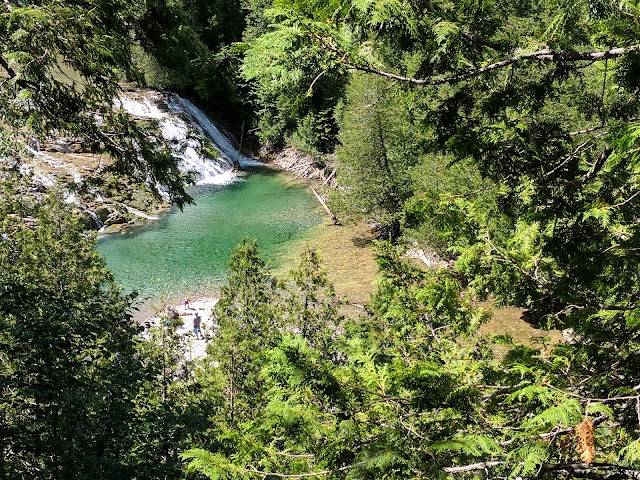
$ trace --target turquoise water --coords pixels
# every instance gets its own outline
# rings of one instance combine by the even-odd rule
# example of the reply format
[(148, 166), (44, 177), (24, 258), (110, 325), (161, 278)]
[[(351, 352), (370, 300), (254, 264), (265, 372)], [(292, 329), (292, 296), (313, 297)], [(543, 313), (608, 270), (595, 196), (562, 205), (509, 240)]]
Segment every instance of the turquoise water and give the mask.
[(262, 257), (274, 268), (282, 267), (291, 248), (306, 237), (311, 229), (323, 220), (316, 203), (305, 189), (297, 185), (288, 185), (284, 177), (268, 172), (246, 174), (233, 184), (222, 186), (202, 186), (191, 192), (197, 204), (184, 207), (184, 211), (175, 210), (156, 221), (120, 234), (106, 235), (99, 240), (98, 251), (104, 255), (108, 267), (127, 292), (136, 291), (140, 294), (139, 300), (158, 299), (174, 300), (183, 295), (197, 296), (207, 294), (224, 282), (231, 249), (246, 237), (257, 240)]

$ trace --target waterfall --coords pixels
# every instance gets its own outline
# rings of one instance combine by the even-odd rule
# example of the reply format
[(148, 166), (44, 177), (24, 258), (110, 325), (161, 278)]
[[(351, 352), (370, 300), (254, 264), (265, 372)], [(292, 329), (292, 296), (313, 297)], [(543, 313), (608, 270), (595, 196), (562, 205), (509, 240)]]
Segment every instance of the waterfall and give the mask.
[(117, 99), (115, 103), (125, 110), (127, 112), (132, 115), (145, 118), (162, 119), (165, 115), (165, 113), (161, 111), (159, 107), (149, 98), (142, 98), (139, 100), (123, 96)]
[[(197, 184), (227, 184), (235, 180), (234, 165), (238, 164), (242, 166), (260, 164), (245, 157), (234, 148), (230, 141), (211, 121), (204, 113), (189, 101), (174, 94), (164, 95), (154, 92), (138, 92), (122, 97), (115, 103), (134, 116), (158, 120), (162, 137), (170, 143), (174, 155), (179, 161), (179, 168), (185, 172), (197, 172)], [(208, 138), (212, 142), (219, 154), (217, 158), (212, 158), (206, 153), (204, 138)], [(159, 107), (160, 102), (166, 103), (167, 111)]]
[[(262, 165), (256, 161), (244, 156), (234, 148), (227, 136), (224, 135), (206, 115), (189, 100), (176, 96), (176, 100), (180, 110), (188, 112), (212, 141), (224, 159), (231, 162), (231, 164), (237, 163), (242, 166), (257, 165)], [(175, 106), (170, 103), (170, 108)]]
[(95, 226), (98, 231), (101, 231), (105, 225), (104, 224), (104, 223), (99, 217), (96, 213), (89, 209), (86, 209), (82, 212), (88, 214), (94, 222)]

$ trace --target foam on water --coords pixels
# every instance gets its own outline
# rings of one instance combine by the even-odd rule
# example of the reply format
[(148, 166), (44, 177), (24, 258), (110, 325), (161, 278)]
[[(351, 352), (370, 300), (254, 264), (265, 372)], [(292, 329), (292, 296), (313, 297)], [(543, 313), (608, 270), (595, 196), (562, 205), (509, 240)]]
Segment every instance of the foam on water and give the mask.
[(147, 98), (143, 98), (142, 100), (138, 100), (124, 96), (116, 100), (116, 105), (118, 105), (125, 110), (129, 114), (145, 118), (162, 119), (166, 114), (160, 110), (158, 106), (151, 102), (151, 100)]

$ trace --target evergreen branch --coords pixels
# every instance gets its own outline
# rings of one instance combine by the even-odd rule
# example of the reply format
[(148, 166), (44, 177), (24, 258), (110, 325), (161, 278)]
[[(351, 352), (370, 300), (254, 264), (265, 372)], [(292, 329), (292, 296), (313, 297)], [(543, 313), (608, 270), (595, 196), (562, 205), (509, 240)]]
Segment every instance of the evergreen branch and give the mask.
[(456, 198), (467, 198), (471, 196), (479, 193), (483, 193), (490, 190), (492, 188), (490, 187), (482, 187), (466, 193), (460, 194), (451, 194), (445, 193), (441, 194), (441, 197), (446, 200)]
[(612, 208), (619, 207), (624, 205), (632, 201), (636, 196), (640, 195), (640, 191), (637, 192), (625, 200), (619, 203), (612, 205), (611, 209)]
[(505, 50), (506, 45), (486, 39), (470, 31), (465, 30), (461, 30), (460, 33), (461, 36), (466, 38), (471, 41), (490, 48), (496, 50)]
[[(390, 403), (399, 407), (398, 402), (393, 399), (389, 397), (384, 397), (380, 399), (372, 401), (355, 408), (348, 410), (343, 410), (330, 413), (337, 416), (342, 415), (353, 415), (360, 412), (364, 411), (369, 407), (373, 405), (383, 403), (387, 404)], [(372, 393), (371, 391), (367, 393)]]
[(529, 384), (529, 382), (520, 382), (520, 383), (513, 385), (502, 386), (498, 385), (476, 385), (475, 388), (478, 389), (483, 389), (494, 390), (490, 393), (485, 394), (480, 397), (483, 401), (489, 400), (497, 396), (511, 393)]
[(536, 61), (550, 63), (558, 63), (584, 61), (601, 61), (622, 56), (626, 53), (634, 51), (640, 51), (640, 45), (632, 45), (625, 47), (619, 47), (604, 51), (588, 51), (584, 52), (574, 51), (565, 51), (559, 52), (548, 49), (542, 49), (534, 52), (516, 55), (504, 60), (493, 63), (469, 72), (440, 78), (417, 78), (403, 76), (369, 66), (359, 64), (349, 59), (346, 52), (342, 52), (334, 43), (319, 35), (311, 33), (312, 37), (319, 41), (326, 47), (340, 56), (340, 61), (352, 69), (374, 74), (399, 81), (416, 85), (433, 86), (456, 83), (480, 76), (487, 72), (508, 67), (515, 64), (527, 61)]
[[(633, 304), (628, 306), (614, 305), (604, 304), (586, 303), (584, 304), (571, 304), (567, 305), (563, 308), (555, 313), (555, 315), (563, 314), (567, 314), (574, 310), (583, 310), (588, 308), (592, 308), (596, 309), (614, 311), (622, 311), (620, 312), (635, 310), (639, 308), (639, 305)], [(636, 249), (625, 249), (625, 251), (632, 251)], [(601, 253), (603, 253), (612, 248), (610, 247)], [(617, 244), (614, 248), (618, 246)]]
[(541, 386), (542, 385), (565, 395), (573, 397), (583, 401), (594, 403), (604, 403), (621, 401), (626, 400), (635, 400), (640, 399), (640, 394), (634, 395), (623, 396), (619, 396), (604, 398), (595, 398), (585, 397), (579, 394), (572, 392), (560, 389), (547, 382), (541, 382)]
[[(12, 80), (17, 76), (17, 72), (12, 68), (10, 67), (8, 63), (4, 58), (0, 57), (0, 66), (6, 71), (8, 75), (2, 83), (2, 86), (8, 80)], [(17, 85), (18, 85), (24, 88), (28, 87), (36, 90), (40, 90), (37, 84), (33, 82), (20, 78), (15, 81)]]
[(530, 273), (513, 260), (499, 250), (497, 246), (493, 243), (491, 239), (488, 230), (485, 239), (492, 249), (492, 251), (496, 253), (493, 257), (496, 261), (501, 261), (507, 263), (538, 285), (539, 287), (543, 288), (550, 282), (545, 278), (537, 276), (537, 267), (535, 273)]
[[(545, 440), (552, 438), (552, 439), (559, 435), (563, 435), (571, 433), (574, 431), (574, 427), (563, 427), (557, 426), (552, 430), (548, 432), (539, 434), (534, 437), (539, 438)], [(595, 426), (599, 425), (609, 418), (607, 415), (600, 415), (592, 420), (593, 425)]]
[(316, 454), (290, 454), (286, 452), (282, 452), (276, 451), (278, 452), (273, 452), (277, 455), (280, 455), (289, 458), (307, 458), (312, 459), (310, 458), (315, 458)]
[(636, 470), (632, 468), (618, 465), (602, 463), (594, 463), (590, 464), (582, 463), (565, 463), (563, 464), (542, 464), (539, 473), (554, 472), (562, 475), (568, 478), (584, 478), (598, 480), (618, 480), (627, 479), (640, 480), (640, 470)]
[[(553, 441), (556, 437), (573, 433), (575, 431), (574, 427), (563, 427), (558, 425), (548, 432), (537, 434), (530, 437), (533, 440), (537, 439)], [(500, 447), (505, 447), (517, 442), (522, 441), (522, 437), (514, 437), (499, 443)], [(600, 415), (592, 420), (593, 425), (596, 426), (601, 424), (610, 417), (606, 415)]]
[(397, 83), (397, 81), (391, 83), (388, 87), (383, 90), (374, 101), (365, 105), (363, 105), (363, 108), (370, 108), (376, 106), (389, 92)]
[(422, 440), (427, 440), (427, 437), (424, 436), (418, 433), (413, 427), (413, 426), (407, 424), (400, 418), (398, 418), (400, 425), (410, 433)]
[(4, 58), (0, 57), (0, 66), (2, 66), (9, 76), (10, 78), (14, 78), (16, 76), (16, 72), (10, 67), (8, 63)]
[[(538, 138), (561, 138), (566, 136), (571, 137), (583, 135), (595, 132), (603, 129), (608, 127), (608, 125), (604, 124), (603, 125), (599, 125), (591, 127), (586, 128), (581, 130), (573, 131), (550, 136), (542, 137), (535, 137)], [(634, 117), (630, 118), (624, 120), (627, 122), (634, 122), (640, 120), (640, 117)]]
[[(554, 472), (565, 476), (568, 478), (584, 478), (598, 480), (621, 480), (625, 479), (640, 480), (640, 470), (636, 470), (632, 468), (612, 464), (596, 463), (591, 464), (581, 463), (565, 463), (563, 464), (542, 464), (537, 475), (533, 478), (538, 478), (541, 473)], [(442, 470), (447, 473), (453, 474), (481, 470), (486, 470), (500, 465), (504, 463), (503, 461), (489, 461), (455, 467), (443, 467)]]
[[(597, 306), (603, 310), (618, 311), (629, 311), (638, 309), (640, 307), (636, 304), (634, 304), (627, 306), (610, 305), (604, 304), (600, 304)], [(634, 249), (628, 249), (629, 251)]]
[(382, 401), (374, 401), (369, 404), (378, 403), (383, 403), (387, 402), (395, 405), (399, 407), (405, 406), (409, 406), (411, 404), (411, 400), (408, 398), (404, 398), (388, 396), (382, 394), (362, 387), (357, 385), (349, 385), (349, 387), (355, 390), (379, 397)]
[(573, 187), (583, 185), (591, 181), (603, 167), (606, 161), (610, 156), (613, 151), (611, 147), (607, 145), (603, 150), (597, 159), (594, 163), (590, 171), (578, 178), (570, 181), (564, 179), (560, 179), (560, 181), (568, 185)]
[(545, 180), (554, 175), (559, 169), (563, 167), (572, 159), (583, 152), (594, 146), (594, 142), (608, 133), (604, 132), (590, 138), (576, 147), (563, 161), (551, 170), (543, 175)]

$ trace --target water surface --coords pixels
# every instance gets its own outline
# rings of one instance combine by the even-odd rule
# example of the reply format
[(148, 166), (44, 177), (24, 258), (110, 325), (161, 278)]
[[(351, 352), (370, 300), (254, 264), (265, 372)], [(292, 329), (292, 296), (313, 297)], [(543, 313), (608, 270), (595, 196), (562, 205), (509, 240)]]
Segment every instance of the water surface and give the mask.
[(246, 237), (257, 240), (262, 257), (274, 268), (280, 268), (288, 257), (287, 252), (305, 238), (314, 226), (323, 220), (315, 202), (304, 188), (272, 172), (259, 172), (246, 175), (233, 184), (222, 186), (211, 185), (198, 187), (193, 193), (196, 204), (186, 206), (182, 212), (176, 210), (145, 226), (133, 228), (125, 233), (104, 236), (99, 240), (98, 249), (105, 257), (108, 268), (114, 272), (116, 280), (128, 291), (138, 291), (142, 300), (149, 299), (175, 300), (183, 295), (197, 296), (210, 293), (224, 282), (231, 249)]

